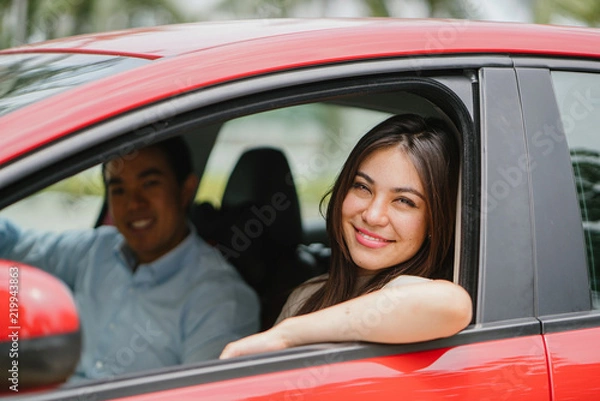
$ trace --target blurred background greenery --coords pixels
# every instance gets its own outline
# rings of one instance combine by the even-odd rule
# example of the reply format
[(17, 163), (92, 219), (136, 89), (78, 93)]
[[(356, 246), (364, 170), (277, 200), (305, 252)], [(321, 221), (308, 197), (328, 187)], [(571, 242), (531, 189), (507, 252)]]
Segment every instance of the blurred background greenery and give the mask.
[(193, 0), (0, 0), (0, 48), (14, 46), (77, 34), (99, 32), (133, 27), (152, 26), (173, 23), (231, 19), (295, 17), (362, 17), (367, 16), (388, 17), (442, 17), (594, 26), (600, 25), (600, 0), (505, 0), (501, 2), (494, 0)]

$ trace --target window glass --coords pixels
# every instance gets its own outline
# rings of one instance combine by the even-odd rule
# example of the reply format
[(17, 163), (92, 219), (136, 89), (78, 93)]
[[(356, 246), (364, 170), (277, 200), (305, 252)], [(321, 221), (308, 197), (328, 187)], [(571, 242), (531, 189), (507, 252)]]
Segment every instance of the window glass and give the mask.
[(598, 129), (600, 125), (600, 75), (592, 73), (566, 72), (554, 71), (552, 77), (560, 113), (570, 150), (573, 169), (575, 176), (585, 238), (587, 250), (587, 257), (590, 274), (593, 304), (595, 309), (600, 309), (600, 133)]
[(300, 201), (303, 221), (320, 219), (319, 202), (331, 185), (350, 151), (359, 138), (371, 128), (388, 117), (387, 113), (351, 107), (326, 104), (308, 104), (251, 115), (227, 122), (221, 130), (207, 164), (200, 186), (197, 198), (198, 202), (209, 202), (218, 207), (220, 203), (228, 178), (241, 154), (247, 149), (264, 146), (279, 148), (284, 152), (290, 165)]
[(91, 168), (48, 187), (0, 211), (0, 215), (9, 219), (20, 227), (26, 229), (33, 229), (56, 232), (62, 232), (69, 229), (81, 229), (93, 227), (100, 213), (103, 201), (104, 189), (99, 165)]
[(6, 114), (12, 111), (66, 90), (149, 62), (149, 60), (114, 56), (79, 54), (9, 54), (0, 56), (0, 115)]

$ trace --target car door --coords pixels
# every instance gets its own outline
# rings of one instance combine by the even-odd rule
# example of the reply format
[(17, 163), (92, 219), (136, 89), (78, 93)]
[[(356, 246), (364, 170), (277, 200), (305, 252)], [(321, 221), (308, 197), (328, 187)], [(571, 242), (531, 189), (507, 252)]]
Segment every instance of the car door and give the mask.
[(517, 61), (520, 90), (527, 133), (533, 196), (536, 270), (537, 312), (542, 323), (545, 344), (547, 348), (553, 399), (594, 399), (600, 390), (600, 386), (595, 378), (600, 374), (600, 350), (594, 345), (600, 337), (600, 314), (598, 300), (598, 229), (597, 189), (599, 180), (598, 163), (600, 151), (598, 129), (600, 122), (600, 63), (593, 61), (522, 59)]
[[(320, 344), (279, 352), (225, 361), (212, 361), (160, 370), (36, 394), (31, 399), (133, 399), (264, 399), (363, 399), (367, 397), (396, 400), (401, 395), (413, 399), (509, 399), (548, 400), (550, 395), (544, 340), (535, 314), (534, 291), (535, 276), (529, 176), (525, 159), (526, 147), (516, 74), (509, 57), (446, 56), (361, 61), (276, 72), (179, 95), (176, 102), (165, 101), (112, 118), (45, 147), (42, 151), (20, 158), (0, 174), (4, 203), (31, 193), (49, 183), (91, 166), (98, 161), (170, 135), (202, 133), (202, 128), (243, 116), (305, 103), (352, 99), (366, 94), (376, 98), (392, 93), (400, 101), (407, 93), (418, 97), (449, 117), (462, 133), (462, 179), (457, 241), (457, 266), (454, 279), (471, 293), (475, 306), (473, 325), (452, 338), (410, 345), (346, 344)], [(202, 72), (194, 70), (196, 59), (189, 58), (189, 80), (202, 80)], [(363, 323), (378, 317), (375, 310)]]
[[(133, 400), (157, 399), (165, 397), (223, 399), (251, 398), (256, 399), (397, 399), (400, 395), (414, 399), (447, 399), (453, 397), (464, 399), (549, 399), (546, 355), (539, 322), (534, 315), (534, 293), (533, 244), (529, 203), (529, 180), (523, 155), (526, 151), (515, 71), (508, 65), (462, 71), (451, 80), (433, 76), (459, 93), (467, 105), (476, 104), (474, 114), (481, 125), (476, 129), (480, 134), (463, 138), (466, 143), (463, 188), (467, 193), (474, 190), (467, 185), (474, 185), (484, 195), (462, 198), (462, 225), (465, 240), (461, 242), (461, 268), (457, 273), (458, 280), (476, 295), (476, 324), (453, 338), (420, 344), (394, 346), (369, 344), (325, 344), (222, 362), (222, 369), (199, 371), (187, 380), (181, 374), (177, 377), (182, 388), (166, 388), (156, 393), (123, 398)], [(427, 93), (428, 87), (399, 75), (398, 84), (409, 82), (417, 83), (417, 93)], [(521, 165), (519, 176), (507, 167)], [(441, 99), (441, 93), (436, 92), (433, 98)], [(463, 78), (468, 78), (469, 85), (465, 87)], [(476, 247), (468, 243), (475, 239)], [(468, 101), (474, 95), (475, 102)]]
[[(448, 116), (462, 132), (462, 177), (455, 280), (468, 289), (474, 299), (475, 309), (473, 324), (453, 338), (409, 345), (345, 344), (321, 344), (261, 355), (171, 368), (37, 394), (31, 399), (120, 399), (143, 400), (172, 398), (177, 399), (333, 399), (396, 399), (401, 396), (417, 399), (507, 399), (548, 400), (550, 396), (545, 347), (539, 322), (535, 316), (534, 290), (535, 276), (529, 177), (523, 156), (526, 150), (516, 73), (508, 57), (468, 57), (420, 58), (358, 62), (276, 73), (182, 95), (174, 102), (159, 103), (117, 118), (67, 138), (56, 147), (50, 171), (40, 172), (32, 156), (22, 158), (13, 164), (13, 171), (25, 172), (18, 178), (4, 176), (9, 183), (2, 190), (19, 197), (40, 187), (39, 177), (45, 175), (45, 181), (54, 180), (74, 170), (91, 166), (93, 161), (165, 136), (194, 130), (241, 116), (303, 103), (318, 102), (360, 94), (409, 93), (428, 101)], [(148, 126), (132, 130), (131, 126), (137, 115)], [(62, 149), (77, 149), (71, 156), (58, 153)], [(46, 155), (53, 153), (53, 145), (43, 149)], [(169, 116), (167, 125), (160, 116)], [(377, 318), (376, 312), (364, 321)]]

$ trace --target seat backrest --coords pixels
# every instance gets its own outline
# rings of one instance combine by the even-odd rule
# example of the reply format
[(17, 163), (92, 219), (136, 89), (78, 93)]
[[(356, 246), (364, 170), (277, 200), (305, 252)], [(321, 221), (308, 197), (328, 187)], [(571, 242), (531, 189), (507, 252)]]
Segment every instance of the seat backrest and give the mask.
[[(243, 153), (231, 174), (225, 189), (221, 204), (221, 210), (237, 210), (254, 206), (253, 214), (265, 229), (265, 234), (271, 242), (286, 248), (295, 247), (301, 242), (302, 234), (302, 227), (299, 202), (291, 170), (284, 154), (280, 150), (266, 147), (250, 149)], [(245, 228), (249, 237), (255, 231), (259, 231), (258, 224), (253, 220), (249, 220)]]
[(242, 276), (256, 291), (261, 299), (262, 313), (262, 328), (267, 329), (274, 322), (291, 290), (314, 274), (302, 266), (302, 260), (298, 256), (298, 250), (302, 240), (302, 224), (298, 198), (290, 167), (285, 156), (280, 150), (271, 148), (253, 148), (242, 154), (229, 178), (223, 197), (220, 210), (213, 210), (207, 205), (202, 205), (196, 208), (193, 219), (200, 235), (215, 245), (238, 270)]

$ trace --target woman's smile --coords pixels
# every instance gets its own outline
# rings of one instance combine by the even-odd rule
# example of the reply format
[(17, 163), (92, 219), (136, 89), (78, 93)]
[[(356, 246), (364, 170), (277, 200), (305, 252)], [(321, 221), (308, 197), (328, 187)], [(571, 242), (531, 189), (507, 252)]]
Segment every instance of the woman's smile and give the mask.
[(412, 162), (402, 149), (395, 147), (376, 150), (364, 160), (359, 167), (353, 184), (347, 194), (342, 205), (342, 215), (343, 235), (351, 257), (355, 264), (365, 270), (375, 271), (397, 265), (410, 259), (418, 252), (426, 238), (428, 227), (427, 221), (428, 209), (421, 180)]
[(359, 243), (369, 248), (379, 248), (384, 247), (390, 243), (394, 242), (393, 240), (389, 240), (377, 235), (362, 229), (355, 228), (356, 232), (356, 238)]

